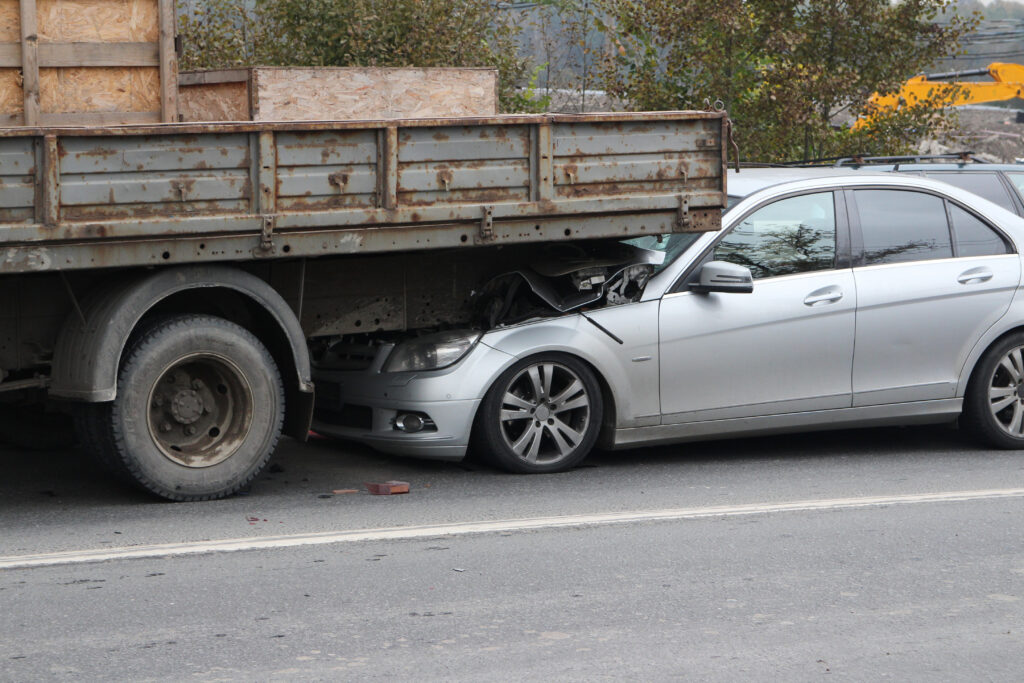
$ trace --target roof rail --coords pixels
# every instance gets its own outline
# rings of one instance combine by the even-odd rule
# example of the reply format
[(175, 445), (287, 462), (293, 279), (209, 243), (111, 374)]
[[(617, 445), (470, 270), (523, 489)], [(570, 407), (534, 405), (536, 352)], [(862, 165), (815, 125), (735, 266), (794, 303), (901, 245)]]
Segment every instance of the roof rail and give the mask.
[(834, 166), (860, 166), (868, 164), (889, 164), (912, 163), (952, 161), (959, 164), (978, 163), (989, 163), (974, 156), (974, 151), (959, 152), (943, 154), (931, 154), (883, 156), (851, 156), (834, 160)]
[(787, 162), (768, 163), (744, 162), (742, 166), (751, 167), (804, 167), (827, 166), (841, 167), (846, 166), (859, 166), (871, 164), (889, 164), (935, 162), (952, 162), (960, 164), (976, 163), (980, 164), (991, 163), (976, 157), (974, 151), (962, 151), (952, 153), (940, 154), (897, 155), (883, 156), (853, 155), (811, 159)]

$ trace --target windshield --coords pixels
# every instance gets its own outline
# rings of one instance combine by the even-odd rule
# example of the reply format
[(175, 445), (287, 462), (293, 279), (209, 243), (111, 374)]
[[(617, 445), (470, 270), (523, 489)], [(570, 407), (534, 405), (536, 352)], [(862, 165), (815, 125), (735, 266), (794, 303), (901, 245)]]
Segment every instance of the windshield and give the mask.
[(660, 252), (664, 254), (664, 260), (659, 264), (655, 265), (655, 274), (661, 271), (689, 248), (703, 233), (672, 233), (659, 235), (651, 235), (622, 240), (623, 244), (647, 250)]

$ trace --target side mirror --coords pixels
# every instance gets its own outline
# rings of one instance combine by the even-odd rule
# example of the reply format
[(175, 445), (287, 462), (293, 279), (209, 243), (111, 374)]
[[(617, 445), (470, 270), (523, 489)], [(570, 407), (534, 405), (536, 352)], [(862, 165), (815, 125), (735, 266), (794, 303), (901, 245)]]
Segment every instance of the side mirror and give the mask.
[(690, 290), (701, 293), (719, 292), (724, 293), (753, 293), (753, 280), (750, 268), (722, 261), (710, 261), (701, 267), (698, 281), (690, 285)]

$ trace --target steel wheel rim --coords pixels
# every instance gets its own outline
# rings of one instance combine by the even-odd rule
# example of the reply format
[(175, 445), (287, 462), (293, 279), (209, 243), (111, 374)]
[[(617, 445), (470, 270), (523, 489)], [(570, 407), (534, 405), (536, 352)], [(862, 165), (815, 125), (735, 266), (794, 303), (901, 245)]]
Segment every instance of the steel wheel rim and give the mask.
[(244, 375), (235, 363), (223, 356), (203, 353), (190, 355), (174, 362), (165, 369), (151, 389), (148, 403), (147, 424), (154, 443), (166, 458), (177, 464), (191, 468), (203, 468), (219, 464), (233, 455), (243, 443), (251, 425), (254, 411), (253, 393)]
[(500, 429), (506, 444), (518, 458), (530, 464), (552, 464), (563, 460), (577, 451), (587, 431), (591, 413), (591, 399), (583, 381), (577, 373), (564, 365), (553, 362), (541, 362), (523, 368), (504, 388), (499, 419)]
[(996, 423), (1004, 432), (1014, 437), (1024, 437), (1024, 347), (1016, 347), (1005, 354), (996, 366), (989, 383), (987, 398), (989, 408)]

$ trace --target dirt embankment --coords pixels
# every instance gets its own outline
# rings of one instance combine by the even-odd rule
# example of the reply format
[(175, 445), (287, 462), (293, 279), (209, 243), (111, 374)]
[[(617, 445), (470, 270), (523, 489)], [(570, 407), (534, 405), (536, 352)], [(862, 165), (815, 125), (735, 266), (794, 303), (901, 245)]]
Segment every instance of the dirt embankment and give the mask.
[(959, 108), (958, 113), (960, 130), (942, 142), (928, 141), (922, 144), (922, 153), (936, 153), (967, 150), (975, 152), (979, 157), (992, 162), (1014, 163), (1018, 159), (1024, 160), (1024, 122), (1018, 124), (1017, 117), (1019, 111), (1024, 118), (1024, 109), (972, 108)]

